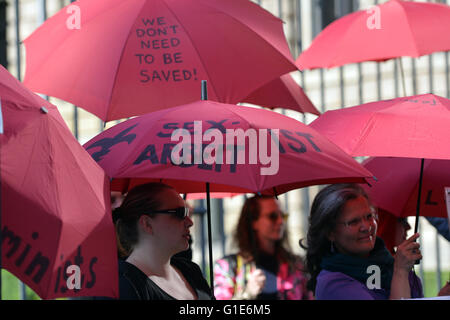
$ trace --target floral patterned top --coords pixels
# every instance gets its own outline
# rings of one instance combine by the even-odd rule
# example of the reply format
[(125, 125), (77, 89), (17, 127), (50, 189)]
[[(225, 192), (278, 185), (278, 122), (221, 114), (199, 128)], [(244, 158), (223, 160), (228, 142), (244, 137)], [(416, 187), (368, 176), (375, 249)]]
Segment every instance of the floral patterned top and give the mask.
[[(241, 255), (237, 254), (232, 254), (216, 261), (214, 268), (214, 294), (217, 300), (245, 299), (247, 298), (243, 295), (248, 276), (254, 266), (254, 262), (249, 262), (245, 263)], [(300, 300), (304, 299), (308, 300), (313, 299), (313, 293), (307, 290), (306, 285), (307, 279), (303, 272), (303, 265), (299, 259), (295, 264), (296, 268), (290, 268), (287, 262), (280, 263), (276, 277), (277, 294), (277, 298), (281, 300)]]

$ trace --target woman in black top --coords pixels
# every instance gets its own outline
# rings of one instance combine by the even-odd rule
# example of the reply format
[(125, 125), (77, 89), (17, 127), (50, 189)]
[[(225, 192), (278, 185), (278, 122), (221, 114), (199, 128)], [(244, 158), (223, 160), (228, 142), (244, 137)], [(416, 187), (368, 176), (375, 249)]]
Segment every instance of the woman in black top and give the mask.
[(188, 209), (177, 191), (166, 185), (158, 183), (150, 183), (135, 187), (128, 194), (120, 207), (114, 210), (113, 214), (118, 238), (119, 253), (122, 259), (119, 263), (119, 291), (120, 299), (130, 300), (165, 300), (178, 299), (182, 300), (213, 299), (212, 293), (197, 264), (186, 259), (173, 257), (177, 253), (188, 249), (190, 234), (189, 230), (193, 223), (188, 214)]

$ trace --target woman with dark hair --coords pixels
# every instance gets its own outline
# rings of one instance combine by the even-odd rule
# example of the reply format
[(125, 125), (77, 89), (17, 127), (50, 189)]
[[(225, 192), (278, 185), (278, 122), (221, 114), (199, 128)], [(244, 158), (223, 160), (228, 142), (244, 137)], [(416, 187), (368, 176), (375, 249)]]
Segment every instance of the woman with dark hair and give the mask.
[(300, 245), (307, 250), (306, 259), (306, 266), (311, 276), (308, 287), (315, 292), (316, 299), (333, 300), (349, 299), (347, 300), (395, 299), (423, 297), (422, 287), (419, 279), (412, 270), (416, 260), (420, 260), (422, 256), (419, 249), (420, 245), (414, 241), (420, 236), (416, 234), (401, 243), (394, 258), (386, 248), (382, 239), (376, 236), (377, 228), (377, 212), (371, 203), (369, 197), (361, 187), (355, 184), (335, 184), (322, 189), (317, 195), (312, 203), (306, 247), (300, 240)]
[(188, 214), (189, 210), (176, 190), (166, 185), (159, 183), (150, 183), (135, 187), (129, 192), (120, 206), (113, 211), (113, 218), (116, 226), (119, 254), (122, 259), (119, 263), (119, 287), (120, 299), (145, 300), (167, 300), (180, 299), (184, 300), (211, 299), (212, 293), (197, 264), (182, 258), (172, 257), (177, 253), (187, 249), (190, 236), (189, 230), (193, 223)]
[(262, 196), (256, 196), (246, 200), (242, 209), (234, 239), (239, 249), (239, 253), (226, 256), (216, 262), (214, 269), (215, 283), (215, 297), (220, 300), (239, 299), (247, 300), (254, 299), (284, 299), (295, 300), (312, 298), (312, 294), (306, 288), (306, 279), (302, 271), (301, 259), (290, 252), (288, 244), (288, 237), (286, 229), (286, 221), (287, 215), (282, 212), (278, 201), (272, 197)]

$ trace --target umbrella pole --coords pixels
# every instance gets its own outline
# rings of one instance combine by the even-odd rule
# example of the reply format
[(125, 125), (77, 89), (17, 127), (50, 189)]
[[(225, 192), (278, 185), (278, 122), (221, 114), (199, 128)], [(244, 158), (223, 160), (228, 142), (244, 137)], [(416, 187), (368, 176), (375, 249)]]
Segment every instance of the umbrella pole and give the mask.
[[(421, 166), (418, 191), (418, 196), (416, 208), (416, 217), (415, 224), (414, 233), (417, 233), (418, 231), (419, 216), (420, 212), (420, 207), (421, 193), (423, 177), (424, 163), (424, 158), (422, 158), (421, 161)], [(416, 264), (420, 264), (420, 260), (418, 260), (414, 263)]]
[[(211, 221), (210, 196), (210, 185), (207, 181), (206, 185), (207, 201), (207, 220), (208, 232), (209, 254), (209, 269), (210, 281), (211, 293), (214, 297), (214, 286), (213, 257), (212, 244)], [(208, 100), (207, 89), (207, 81), (202, 79), (201, 84), (201, 100), (204, 100), (202, 101)]]
[(424, 158), (422, 158), (421, 161), (421, 166), (418, 191), (418, 196), (416, 208), (416, 217), (414, 233), (417, 233), (418, 231), (418, 222), (420, 211), (420, 205), (421, 193), (423, 177), (424, 162)]
[(210, 184), (206, 182), (207, 203), (207, 214), (208, 234), (209, 254), (209, 266), (210, 284), (212, 291), (212, 295), (214, 291), (214, 278), (213, 273), (214, 275), (213, 268), (213, 261), (212, 242), (211, 221), (211, 212), (210, 207), (211, 209), (210, 202)]
[(397, 58), (399, 62), (399, 66), (401, 74), (403, 90), (403, 95), (406, 96), (406, 89), (405, 78), (403, 66), (401, 57)]

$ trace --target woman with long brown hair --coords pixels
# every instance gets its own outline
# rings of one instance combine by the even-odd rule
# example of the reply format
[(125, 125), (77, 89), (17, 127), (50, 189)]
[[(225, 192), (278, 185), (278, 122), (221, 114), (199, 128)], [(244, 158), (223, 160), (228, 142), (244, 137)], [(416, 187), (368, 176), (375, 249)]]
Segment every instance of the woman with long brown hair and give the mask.
[(214, 293), (216, 298), (224, 300), (231, 299), (285, 299), (294, 300), (311, 298), (311, 293), (306, 290), (306, 279), (303, 274), (301, 259), (289, 251), (288, 237), (286, 226), (287, 215), (282, 212), (278, 200), (272, 197), (264, 196), (255, 196), (246, 200), (243, 206), (235, 235), (235, 241), (239, 249), (239, 253), (226, 256), (216, 262), (214, 269), (215, 283)]

